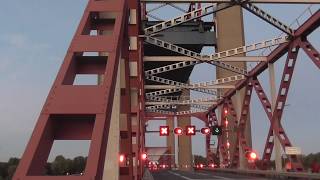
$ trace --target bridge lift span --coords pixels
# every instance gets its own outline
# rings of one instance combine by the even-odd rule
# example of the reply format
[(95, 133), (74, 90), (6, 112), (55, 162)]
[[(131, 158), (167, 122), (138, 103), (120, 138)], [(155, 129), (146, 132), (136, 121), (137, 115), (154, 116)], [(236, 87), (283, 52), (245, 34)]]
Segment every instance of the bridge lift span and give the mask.
[[(14, 176), (13, 180), (100, 180), (104, 179), (141, 180), (147, 163), (141, 154), (146, 153), (145, 138), (146, 132), (145, 125), (147, 121), (160, 118), (166, 120), (169, 127), (174, 128), (174, 119), (178, 120), (176, 126), (183, 127), (190, 125), (192, 116), (200, 119), (209, 127), (216, 125), (222, 126), (222, 135), (219, 135), (216, 150), (212, 151), (211, 135), (206, 135), (206, 148), (208, 160), (219, 164), (222, 169), (256, 169), (269, 170), (271, 157), (274, 149), (277, 170), (281, 171), (281, 151), (294, 146), (281, 123), (282, 117), (299, 51), (304, 51), (316, 66), (320, 68), (320, 54), (308, 39), (308, 36), (320, 26), (320, 10), (306, 11), (308, 19), (302, 22), (297, 18), (298, 28), (294, 28), (278, 19), (256, 4), (261, 3), (308, 4), (320, 4), (320, 0), (145, 0), (88, 0), (88, 4), (42, 110), (29, 142)], [(47, 176), (44, 171), (52, 145), (57, 140), (90, 140), (90, 148), (83, 176)], [(259, 167), (247, 160), (246, 155), (253, 150), (251, 140), (250, 110), (251, 96), (255, 90), (270, 122), (264, 151), (261, 157), (262, 163)], [(244, 9), (283, 32), (283, 35), (245, 45), (244, 28), (242, 13)], [(191, 136), (179, 136), (177, 157), (180, 170), (190, 171), (192, 162)], [(216, 68), (217, 80), (198, 83), (190, 83), (189, 78), (194, 66), (203, 63)], [(278, 93), (275, 84), (274, 63), (284, 55), (287, 57)], [(167, 20), (163, 17), (156, 17), (152, 12), (166, 6), (172, 6), (183, 14)], [(97, 85), (75, 85), (77, 75), (93, 74), (98, 76)], [(271, 99), (269, 99), (257, 76), (269, 70)], [(292, 171), (304, 171), (299, 156), (293, 154), (288, 156)], [(174, 136), (167, 136), (167, 146), (171, 148), (167, 154), (174, 153)], [(190, 96), (190, 90), (205, 94), (204, 98), (194, 99)], [(245, 54), (265, 49), (264, 54), (257, 56), (247, 56)], [(204, 46), (209, 46), (215, 51), (211, 54), (201, 53)], [(254, 67), (248, 69), (247, 62), (258, 62)], [(204, 16), (212, 16), (210, 22), (205, 20)], [(187, 4), (188, 9), (181, 8), (181, 3)], [(148, 8), (148, 4), (153, 4), (153, 8)]]

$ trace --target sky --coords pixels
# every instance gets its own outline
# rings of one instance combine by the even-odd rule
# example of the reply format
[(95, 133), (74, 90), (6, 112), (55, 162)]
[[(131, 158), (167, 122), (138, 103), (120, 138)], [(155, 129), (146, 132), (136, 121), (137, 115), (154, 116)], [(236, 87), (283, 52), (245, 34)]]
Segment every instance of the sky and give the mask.
[[(0, 161), (6, 161), (11, 157), (17, 157), (21, 156), (30, 137), (44, 102), (60, 66), (84, 10), (87, 0), (57, 1), (41, 0), (25, 0), (3, 0), (0, 9), (0, 61)], [(301, 50), (298, 60), (297, 65), (283, 118), (283, 124), (290, 139), (295, 146), (302, 147), (303, 153), (320, 152), (320, 143), (317, 139), (320, 135), (318, 129), (320, 125), (320, 112), (317, 107), (320, 98), (317, 94), (320, 90), (319, 82), (320, 78), (319, 71)], [(267, 118), (256, 95), (254, 93), (251, 108), (253, 147), (261, 154), (263, 149), (269, 125)], [(246, 44), (278, 36), (280, 32), (270, 25), (262, 21), (250, 13), (244, 12)], [(294, 5), (259, 5), (284, 22), (291, 22), (304, 10), (306, 6)], [(62, 142), (54, 144), (52, 157), (67, 150), (66, 156), (85, 155), (88, 150), (89, 142), (78, 142), (68, 143)], [(190, 82), (207, 81), (215, 79), (215, 69), (211, 66), (204, 63), (195, 67)], [(193, 154), (204, 155), (204, 136), (198, 135), (193, 138)], [(147, 145), (154, 146), (161, 146), (165, 145), (165, 140), (155, 135), (148, 135), (147, 140)], [(320, 47), (320, 31), (316, 30), (310, 37), (310, 41), (317, 47)], [(259, 77), (266, 91), (268, 88), (268, 75), (264, 73)], [(276, 75), (280, 78), (283, 65), (283, 57), (276, 65)], [(203, 126), (202, 122), (193, 118), (192, 123), (199, 127)], [(150, 123), (150, 128), (156, 128), (160, 122)], [(173, 17), (177, 12), (172, 11), (172, 13), (165, 13), (169, 17)], [(312, 9), (319, 9), (319, 5)]]

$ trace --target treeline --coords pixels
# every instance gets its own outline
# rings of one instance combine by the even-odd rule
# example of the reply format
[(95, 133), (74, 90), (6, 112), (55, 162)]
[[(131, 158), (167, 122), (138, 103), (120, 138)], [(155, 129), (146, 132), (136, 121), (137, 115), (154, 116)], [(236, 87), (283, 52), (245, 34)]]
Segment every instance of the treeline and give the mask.
[[(46, 164), (44, 174), (49, 176), (66, 175), (79, 174), (83, 173), (86, 165), (86, 160), (88, 159), (85, 157), (79, 156), (72, 159), (65, 158), (61, 154), (54, 159), (54, 161)], [(19, 163), (19, 159), (17, 158), (10, 158), (8, 162), (4, 163), (0, 163), (0, 180), (11, 180), (17, 167)]]
[(304, 168), (306, 168), (310, 169), (314, 163), (316, 163), (320, 164), (320, 152), (314, 154), (312, 153), (308, 155), (303, 157), (303, 164)]

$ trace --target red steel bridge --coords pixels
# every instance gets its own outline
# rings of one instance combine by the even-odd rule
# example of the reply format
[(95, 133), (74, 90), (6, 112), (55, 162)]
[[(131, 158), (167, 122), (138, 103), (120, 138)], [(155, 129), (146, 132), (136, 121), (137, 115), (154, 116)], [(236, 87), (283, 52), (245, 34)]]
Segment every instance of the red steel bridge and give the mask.
[[(248, 180), (249, 176), (262, 175), (307, 178), (319, 178), (319, 176), (307, 173), (301, 163), (301, 157), (288, 135), (282, 124), (282, 118), (299, 52), (304, 51), (316, 67), (320, 68), (320, 54), (307, 38), (320, 26), (320, 8), (311, 9), (310, 6), (320, 4), (320, 0), (89, 0), (78, 27), (56, 78), (41, 112), (29, 142), (14, 176), (13, 180), (89, 180), (118, 179), (125, 180), (151, 178), (147, 169), (155, 160), (173, 171), (154, 172), (154, 179), (228, 179), (240, 178), (236, 174)], [(90, 140), (90, 146), (85, 169), (81, 176), (45, 176), (45, 168), (52, 145), (57, 140)], [(253, 93), (257, 94), (269, 122), (263, 154), (258, 155), (252, 144), (251, 124), (250, 113), (251, 97)], [(283, 33), (279, 36), (264, 40), (260, 39), (252, 44), (245, 44), (245, 35), (243, 19), (243, 10), (248, 11)], [(294, 28), (289, 22), (283, 22), (262, 8), (261, 4), (304, 4), (309, 5), (303, 15), (308, 17), (302, 20), (297, 17)], [(192, 158), (191, 138), (196, 132), (205, 134), (207, 160), (212, 166), (205, 167), (200, 174), (192, 173), (195, 165)], [(191, 83), (190, 78), (194, 65), (205, 64), (216, 69), (216, 79), (208, 82)], [(145, 136), (149, 133), (158, 133), (167, 139), (167, 147), (158, 148), (146, 147)], [(84, 74), (97, 75), (97, 83), (93, 85), (75, 85), (76, 76)], [(275, 84), (275, 64), (281, 57), (286, 57), (279, 88)], [(157, 119), (166, 120), (167, 125), (154, 132), (146, 131), (146, 122)], [(168, 18), (169, 13), (164, 10), (156, 15), (152, 13), (168, 6), (179, 11), (180, 15)], [(191, 117), (196, 117), (205, 123), (208, 129), (200, 129), (191, 125)], [(266, 71), (269, 75), (268, 90), (262, 87), (259, 76)], [(271, 156), (275, 157), (275, 171), (271, 169)], [(202, 95), (197, 98), (191, 97), (190, 92), (197, 92)], [(212, 136), (217, 136), (218, 141), (215, 145), (211, 143)], [(287, 157), (284, 163), (281, 158), (282, 152), (286, 152)], [(234, 173), (225, 178), (223, 173)], [(290, 172), (284, 172), (283, 165)], [(206, 46), (213, 52), (205, 51)], [(177, 143), (174, 136), (179, 136)]]

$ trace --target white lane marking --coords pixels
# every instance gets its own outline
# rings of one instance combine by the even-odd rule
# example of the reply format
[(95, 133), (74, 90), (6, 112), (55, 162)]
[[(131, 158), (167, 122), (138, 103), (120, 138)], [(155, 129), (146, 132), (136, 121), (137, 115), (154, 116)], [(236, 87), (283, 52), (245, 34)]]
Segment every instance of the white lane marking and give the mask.
[[(187, 180), (213, 180), (211, 179), (192, 179), (190, 178), (177, 173), (171, 172), (173, 171), (168, 171), (169, 173), (177, 176)], [(209, 175), (211, 177), (219, 179), (232, 180), (234, 179), (232, 179), (219, 176), (215, 176), (203, 173), (201, 173), (203, 175)], [(200, 174), (200, 173), (193, 173), (196, 174)]]
[(219, 179), (232, 180), (233, 180), (233, 179), (225, 177), (213, 175), (208, 173), (197, 173), (199, 172), (195, 173), (196, 174), (204, 175)]
[(180, 175), (180, 174), (169, 171), (168, 170), (169, 173), (182, 178), (188, 180), (195, 180), (193, 179), (189, 178), (185, 176)]

